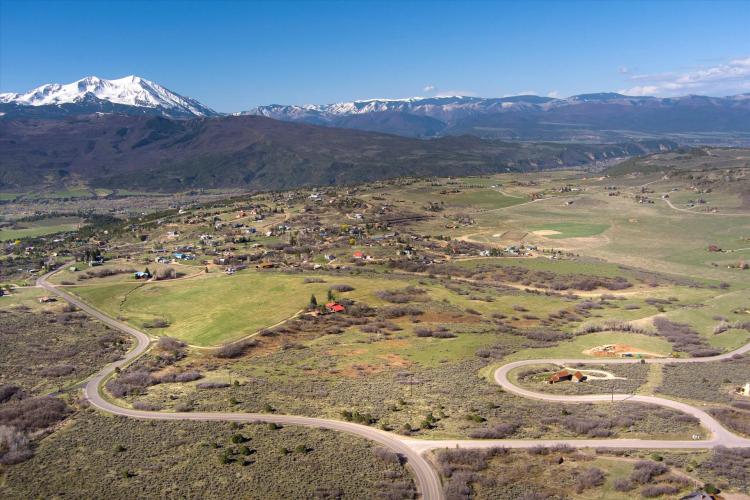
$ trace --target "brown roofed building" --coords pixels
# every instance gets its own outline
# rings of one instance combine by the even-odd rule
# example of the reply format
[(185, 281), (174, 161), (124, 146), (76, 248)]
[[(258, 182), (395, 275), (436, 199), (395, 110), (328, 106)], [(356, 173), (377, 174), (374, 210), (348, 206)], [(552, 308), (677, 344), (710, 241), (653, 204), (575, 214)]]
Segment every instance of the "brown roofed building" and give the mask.
[(562, 370), (553, 374), (549, 377), (548, 382), (550, 384), (559, 383), (557, 382), (567, 381), (571, 380), (573, 375), (567, 370)]

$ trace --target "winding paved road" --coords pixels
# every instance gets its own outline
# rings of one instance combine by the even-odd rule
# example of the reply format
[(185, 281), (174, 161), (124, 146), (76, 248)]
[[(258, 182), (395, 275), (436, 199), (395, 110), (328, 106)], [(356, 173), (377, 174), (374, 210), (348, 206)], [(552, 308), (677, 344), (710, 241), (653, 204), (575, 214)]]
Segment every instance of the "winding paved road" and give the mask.
[[(38, 278), (37, 285), (61, 297), (102, 322), (135, 338), (137, 345), (120, 360), (106, 366), (89, 380), (84, 387), (84, 395), (93, 406), (110, 413), (139, 419), (262, 422), (322, 428), (351, 433), (376, 442), (404, 456), (415, 477), (418, 489), (426, 500), (440, 500), (444, 498), (439, 475), (423, 455), (427, 451), (442, 448), (488, 448), (492, 447), (525, 448), (540, 446), (566, 445), (577, 448), (636, 448), (647, 449), (686, 448), (701, 449), (719, 446), (736, 447), (750, 447), (750, 439), (740, 437), (726, 429), (706, 412), (685, 403), (653, 396), (622, 394), (605, 394), (570, 396), (540, 393), (516, 386), (507, 378), (511, 371), (522, 366), (553, 363), (563, 366), (581, 363), (592, 363), (592, 359), (545, 359), (516, 361), (498, 368), (494, 374), (495, 381), (505, 390), (523, 397), (559, 403), (589, 403), (613, 401), (641, 402), (671, 408), (695, 416), (710, 433), (710, 439), (687, 441), (627, 439), (581, 439), (535, 440), (501, 439), (479, 440), (425, 440), (408, 438), (371, 427), (343, 421), (299, 416), (232, 412), (180, 412), (172, 413), (136, 410), (115, 405), (104, 398), (100, 391), (101, 384), (118, 368), (128, 364), (144, 353), (151, 343), (151, 338), (142, 332), (99, 311), (73, 295), (49, 283), (47, 279), (54, 271)], [(750, 343), (732, 352), (705, 358), (660, 358), (646, 359), (645, 363), (689, 363), (717, 361), (750, 351)], [(637, 363), (641, 360), (619, 359), (597, 359), (595, 364), (620, 364)]]

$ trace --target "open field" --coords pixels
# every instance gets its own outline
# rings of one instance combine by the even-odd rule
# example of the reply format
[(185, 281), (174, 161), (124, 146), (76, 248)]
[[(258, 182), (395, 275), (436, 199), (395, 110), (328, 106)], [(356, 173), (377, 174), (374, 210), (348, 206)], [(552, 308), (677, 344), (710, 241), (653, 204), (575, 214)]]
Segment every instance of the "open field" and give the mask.
[(82, 219), (75, 217), (55, 217), (31, 222), (19, 222), (17, 228), (4, 228), (0, 229), (0, 241), (4, 241), (35, 237), (66, 231), (72, 231), (78, 228)]
[(488, 190), (473, 190), (463, 191), (457, 194), (451, 194), (438, 198), (448, 206), (454, 208), (471, 208), (489, 210), (495, 210), (511, 206), (522, 203), (527, 200), (523, 197), (517, 196), (509, 196), (492, 189)]
[(312, 295), (316, 295), (321, 303), (325, 301), (329, 287), (340, 282), (350, 285), (355, 290), (340, 295), (351, 299), (369, 298), (368, 302), (378, 301), (373, 295), (376, 290), (409, 285), (408, 281), (351, 277), (325, 276), (326, 283), (305, 283), (303, 276), (249, 270), (232, 276), (220, 274), (201, 275), (194, 279), (142, 284), (120, 284), (74, 288), (74, 292), (114, 316), (125, 317), (132, 323), (141, 327), (145, 321), (161, 318), (165, 318), (170, 325), (154, 333), (174, 336), (195, 345), (210, 346), (241, 338), (292, 316), (307, 306)]
[(589, 358), (596, 359), (595, 355), (585, 354), (587, 350), (599, 346), (623, 343), (641, 350), (661, 355), (668, 355), (672, 349), (669, 343), (662, 338), (631, 333), (619, 332), (598, 332), (579, 336), (570, 341), (562, 342), (558, 346), (523, 350), (508, 356), (507, 360), (516, 360), (533, 358)]
[(564, 223), (560, 223), (543, 225), (530, 227), (533, 232), (552, 239), (558, 239), (575, 238), (593, 236), (601, 234), (610, 227), (606, 224), (594, 224), (575, 222), (568, 222)]

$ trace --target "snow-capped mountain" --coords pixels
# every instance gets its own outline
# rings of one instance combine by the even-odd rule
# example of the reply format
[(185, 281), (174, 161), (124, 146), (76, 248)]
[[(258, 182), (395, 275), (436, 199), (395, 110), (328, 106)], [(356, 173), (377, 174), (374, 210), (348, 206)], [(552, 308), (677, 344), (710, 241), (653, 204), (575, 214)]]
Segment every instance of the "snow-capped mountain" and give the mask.
[(507, 109), (512, 107), (521, 108), (525, 106), (543, 104), (556, 100), (537, 96), (518, 96), (502, 98), (485, 98), (461, 96), (447, 96), (443, 97), (415, 97), (400, 99), (369, 99), (320, 105), (316, 104), (300, 105), (280, 105), (276, 104), (254, 108), (243, 113), (293, 121), (313, 117), (326, 121), (333, 121), (340, 116), (390, 112), (409, 113), (449, 121), (466, 114), (485, 113)]
[(193, 99), (182, 96), (156, 83), (137, 76), (130, 75), (123, 78), (108, 80), (94, 76), (90, 76), (69, 84), (46, 84), (25, 93), (0, 93), (0, 111), (13, 115), (17, 114), (41, 117), (103, 112), (130, 114), (151, 114), (174, 118), (184, 118), (214, 116), (219, 114)]
[(383, 132), (416, 137), (427, 137), (468, 134), (482, 137), (509, 140), (542, 140), (588, 142), (614, 142), (643, 137), (667, 137), (673, 135), (738, 132), (750, 134), (750, 101), (746, 95), (723, 97), (689, 96), (670, 98), (628, 96), (616, 93), (594, 93), (561, 98), (554, 98), (526, 95), (497, 98), (487, 98), (460, 96), (395, 99), (373, 99), (321, 105), (271, 105), (254, 108), (244, 113), (288, 121)]

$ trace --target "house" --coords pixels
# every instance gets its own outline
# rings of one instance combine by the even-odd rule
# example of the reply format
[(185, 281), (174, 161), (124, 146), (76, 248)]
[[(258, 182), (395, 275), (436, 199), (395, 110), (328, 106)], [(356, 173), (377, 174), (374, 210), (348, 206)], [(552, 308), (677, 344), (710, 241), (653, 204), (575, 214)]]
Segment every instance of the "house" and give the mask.
[(332, 313), (344, 312), (345, 308), (340, 304), (336, 302), (330, 302), (325, 305), (325, 306), (328, 311)]
[(356, 251), (353, 253), (353, 257), (356, 259), (360, 259), (364, 258), (364, 253), (360, 251)]
[(720, 247), (716, 245), (713, 244), (708, 246), (708, 251), (711, 252), (720, 252), (722, 251)]
[(56, 302), (57, 300), (56, 298), (47, 296), (43, 296), (38, 299), (38, 300), (40, 304), (47, 303)]
[(567, 370), (562, 370), (555, 373), (550, 376), (548, 380), (548, 384), (552, 384), (564, 381), (568, 381), (572, 379), (573, 375)]
[(742, 396), (750, 397), (750, 383), (746, 383), (743, 387), (739, 388), (738, 391)]
[(139, 271), (134, 273), (134, 278), (137, 279), (150, 279), (152, 275), (149, 271)]
[(587, 377), (580, 372), (581, 371), (576, 371), (572, 376), (572, 381), (575, 383), (579, 383), (585, 381)]

